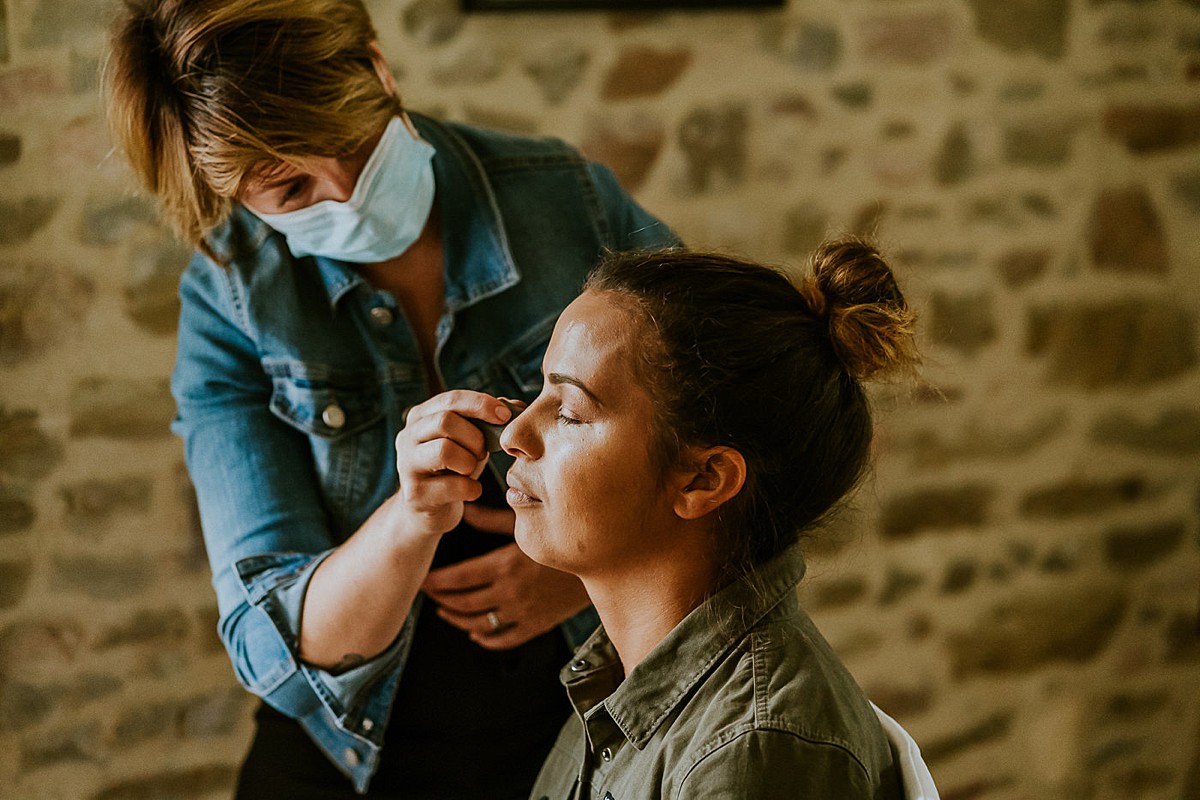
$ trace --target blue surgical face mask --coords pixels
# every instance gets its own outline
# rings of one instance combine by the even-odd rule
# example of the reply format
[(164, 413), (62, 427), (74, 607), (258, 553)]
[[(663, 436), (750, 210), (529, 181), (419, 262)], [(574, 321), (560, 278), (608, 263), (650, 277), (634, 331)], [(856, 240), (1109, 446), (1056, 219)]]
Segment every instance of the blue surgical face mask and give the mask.
[(431, 211), (434, 195), (432, 160), (434, 149), (430, 144), (414, 136), (400, 117), (395, 117), (390, 122), (363, 168), (350, 198), (343, 202), (324, 200), (295, 211), (275, 214), (253, 212), (285, 237), (288, 247), (296, 257), (315, 255), (356, 263), (370, 263), (384, 261), (402, 254), (419, 238)]

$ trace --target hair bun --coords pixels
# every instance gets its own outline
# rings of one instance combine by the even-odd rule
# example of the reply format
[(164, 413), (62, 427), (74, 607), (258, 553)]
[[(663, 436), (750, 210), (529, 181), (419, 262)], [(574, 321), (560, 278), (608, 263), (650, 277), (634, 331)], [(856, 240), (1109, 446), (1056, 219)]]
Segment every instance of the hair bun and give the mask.
[(916, 315), (908, 306), (897, 284), (892, 270), (874, 246), (858, 238), (849, 237), (823, 242), (813, 254), (811, 261), (812, 273), (798, 288), (812, 313), (827, 321), (830, 340), (834, 352), (852, 377), (862, 379), (914, 367), (920, 362), (914, 336)]

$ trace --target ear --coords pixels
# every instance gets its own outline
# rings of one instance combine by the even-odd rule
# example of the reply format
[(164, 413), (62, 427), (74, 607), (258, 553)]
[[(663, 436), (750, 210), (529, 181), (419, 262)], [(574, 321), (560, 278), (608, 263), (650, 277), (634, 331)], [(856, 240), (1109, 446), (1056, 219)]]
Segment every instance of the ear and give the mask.
[(673, 506), (675, 513), (683, 519), (694, 520), (711, 513), (738, 494), (744, 485), (747, 473), (745, 459), (739, 451), (731, 447), (718, 446), (696, 450), (692, 455), (691, 466), (683, 475)]
[(372, 41), (367, 46), (370, 53), (371, 61), (377, 75), (388, 93), (393, 96), (397, 96), (397, 89), (394, 76), (376, 41)]

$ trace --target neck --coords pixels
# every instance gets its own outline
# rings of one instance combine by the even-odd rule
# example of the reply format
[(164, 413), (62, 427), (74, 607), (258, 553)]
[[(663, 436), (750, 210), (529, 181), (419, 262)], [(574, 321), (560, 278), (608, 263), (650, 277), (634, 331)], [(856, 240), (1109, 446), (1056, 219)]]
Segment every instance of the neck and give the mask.
[(437, 380), (436, 357), (436, 330), (444, 310), (444, 262), (437, 204), (435, 204), (421, 236), (409, 249), (399, 256), (388, 261), (361, 265), (358, 271), (374, 288), (390, 292), (400, 304), (415, 337), (424, 361), (431, 395), (443, 389)]
[(612, 573), (581, 578), (609, 637), (619, 656), (626, 675), (692, 611), (703, 602), (716, 575), (711, 561), (706, 554), (698, 556), (693, 553), (670, 553), (642, 560), (637, 564)]
[(356, 270), (374, 286), (391, 292), (399, 297), (416, 293), (436, 284), (437, 291), (441, 293), (444, 262), (439, 209), (435, 202), (420, 236), (404, 253), (386, 261), (358, 264)]

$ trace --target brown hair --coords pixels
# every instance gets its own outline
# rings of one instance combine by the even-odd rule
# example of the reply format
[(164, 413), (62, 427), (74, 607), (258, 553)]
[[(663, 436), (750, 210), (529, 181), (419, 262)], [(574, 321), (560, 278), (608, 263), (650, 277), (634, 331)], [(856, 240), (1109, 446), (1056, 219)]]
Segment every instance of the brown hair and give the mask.
[(400, 110), (399, 101), (388, 92), (376, 75), (369, 45), (377, 38), (362, 0), (127, 0), (113, 31), (107, 73), (109, 117), (115, 138), (144, 187), (155, 196), (168, 220), (192, 243), (205, 249), (203, 237), (227, 217), (245, 179), (278, 162), (303, 167), (306, 156), (340, 157), (353, 152)]
[(873, 424), (862, 381), (919, 364), (914, 338), (915, 314), (909, 309), (890, 269), (873, 245), (851, 238), (824, 243), (813, 255), (810, 274), (795, 287), (779, 270), (721, 255), (680, 250), (617, 254), (607, 257), (590, 276), (585, 289), (612, 293), (626, 300), (644, 322), (645, 347), (639, 347), (639, 369), (658, 410), (655, 449), (664, 468), (678, 462), (687, 447), (723, 445), (737, 449), (747, 461), (747, 479), (742, 491), (719, 511), (717, 531), (726, 565), (719, 579), (723, 583), (775, 556), (825, 516), (858, 483), (865, 470)]

